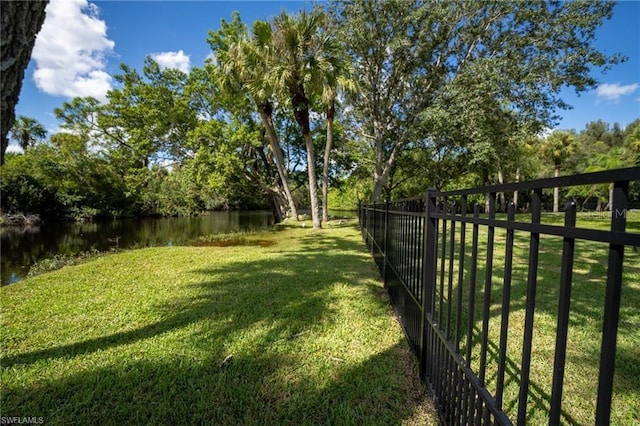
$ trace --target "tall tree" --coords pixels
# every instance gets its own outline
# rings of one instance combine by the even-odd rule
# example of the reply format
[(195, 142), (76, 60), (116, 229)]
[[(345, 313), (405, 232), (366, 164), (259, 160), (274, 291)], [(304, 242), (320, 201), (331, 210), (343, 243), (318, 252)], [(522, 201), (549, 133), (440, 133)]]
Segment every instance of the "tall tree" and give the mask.
[[(316, 8), (313, 12), (301, 11), (297, 16), (292, 16), (285, 12), (274, 19), (273, 26), (274, 65), (272, 76), (278, 87), (286, 94), (293, 110), (294, 117), (301, 130), (307, 153), (307, 166), (312, 217), (314, 230), (322, 227), (317, 192), (317, 180), (314, 147), (311, 131), (310, 112), (314, 100), (321, 97), (325, 88), (330, 91), (325, 84), (327, 75), (338, 65), (339, 58), (330, 37), (320, 31), (326, 23), (326, 15)], [(332, 97), (327, 95), (327, 101)]]
[(280, 222), (284, 217), (283, 208), (287, 203), (273, 159), (265, 129), (256, 115), (254, 103), (247, 96), (238, 96), (238, 92), (228, 89), (215, 77), (217, 73), (213, 64), (209, 63), (204, 69), (194, 68), (190, 74), (188, 91), (192, 97), (192, 107), (196, 109), (199, 123), (190, 135), (190, 147), (194, 154), (186, 166), (193, 171), (193, 178), (209, 192), (224, 196), (231, 202), (247, 199), (254, 203), (261, 201), (259, 195), (263, 194), (271, 209), (276, 223)]
[(614, 122), (613, 128), (607, 123), (600, 119), (600, 120), (589, 122), (580, 134), (580, 138), (584, 140), (584, 142), (588, 144), (600, 141), (605, 143), (610, 147), (615, 147), (620, 146), (623, 142), (624, 136), (619, 124)]
[[(575, 149), (575, 134), (564, 131), (555, 131), (545, 139), (541, 147), (542, 156), (553, 164), (554, 176), (557, 177), (560, 175), (560, 169), (562, 165), (571, 155)], [(553, 212), (559, 212), (559, 189), (557, 186), (554, 190)]]
[(175, 68), (162, 68), (151, 57), (147, 57), (141, 74), (126, 65), (121, 65), (122, 74), (114, 77), (123, 87), (109, 91), (107, 95), (109, 101), (102, 110), (98, 120), (106, 130), (108, 128), (119, 146), (123, 140), (128, 146), (127, 154), (133, 154), (133, 158), (142, 167), (147, 167), (151, 164), (178, 161), (186, 155), (185, 148), (188, 133), (195, 127), (196, 116), (189, 103), (190, 98), (185, 94), (187, 74)]
[(65, 101), (62, 106), (54, 109), (54, 115), (62, 122), (61, 128), (68, 130), (74, 134), (80, 135), (86, 139), (88, 144), (92, 145), (94, 149), (111, 154), (114, 150), (123, 149), (133, 151), (133, 147), (128, 142), (128, 135), (121, 129), (113, 126), (104, 117), (107, 108), (107, 104), (102, 104), (98, 99), (91, 97), (77, 97), (69, 101)]
[(355, 91), (355, 85), (353, 81), (350, 77), (350, 63), (348, 62), (346, 52), (342, 49), (333, 31), (335, 31), (332, 26), (328, 26), (320, 36), (321, 47), (318, 49), (321, 54), (327, 57), (326, 61), (331, 65), (322, 68), (324, 80), (322, 95), (322, 102), (325, 107), (326, 127), (326, 140), (323, 161), (322, 184), (322, 221), (328, 222), (328, 193), (330, 158), (333, 145), (333, 131), (338, 93), (345, 90)]
[(47, 132), (44, 126), (36, 120), (32, 118), (24, 116), (19, 116), (10, 132), (12, 138), (19, 143), (20, 147), (25, 151), (37, 142), (46, 139)]
[(4, 157), (9, 141), (7, 136), (9, 131), (13, 126), (15, 118), (15, 106), (18, 101), (25, 70), (27, 66), (35, 43), (36, 37), (44, 22), (45, 16), (45, 9), (49, 0), (38, 0), (34, 1), (3, 1), (0, 9), (1, 19), (0, 26), (0, 66), (2, 73), (0, 92), (1, 103), (0, 120), (0, 165), (4, 163)]
[[(595, 172), (605, 170), (610, 170), (634, 166), (634, 160), (624, 147), (619, 146), (617, 147), (611, 148), (590, 160), (591, 164), (585, 171), (588, 172)], [(611, 183), (608, 187), (609, 200), (607, 204), (607, 210), (612, 211), (613, 201), (613, 195), (614, 185)]]
[(628, 125), (625, 129), (624, 143), (626, 148), (628, 149), (632, 156), (633, 161), (636, 165), (640, 165), (640, 119), (637, 119)]
[[(568, 107), (559, 96), (560, 90), (568, 85), (579, 92), (594, 87), (598, 82), (589, 74), (593, 67), (607, 67), (622, 60), (617, 56), (608, 57), (593, 47), (594, 33), (603, 20), (610, 17), (614, 5), (608, 2), (445, 2), (434, 0), (395, 1), (355, 0), (350, 2), (333, 2), (332, 13), (340, 26), (346, 47), (353, 59), (358, 91), (350, 100), (361, 124), (361, 136), (375, 152), (373, 200), (378, 199), (400, 153), (419, 137), (437, 141), (441, 136), (440, 118), (473, 122), (473, 116), (482, 117), (482, 110), (487, 104), (497, 106), (517, 120), (514, 131), (527, 127), (534, 133), (554, 123), (556, 109)], [(464, 104), (472, 99), (465, 94), (465, 88), (481, 95), (482, 102)], [(448, 113), (452, 101), (457, 103), (464, 115), (458, 117)], [(465, 130), (465, 136), (470, 142), (465, 149), (475, 143), (473, 131)]]
[(217, 66), (209, 66), (208, 68), (214, 78), (226, 92), (250, 98), (253, 102), (264, 126), (291, 215), (296, 221), (298, 218), (297, 207), (293, 198), (283, 151), (275, 129), (274, 118), (273, 86), (267, 77), (270, 69), (270, 62), (274, 55), (271, 43), (271, 31), (268, 24), (258, 21), (254, 24), (253, 35), (249, 35), (247, 27), (241, 21), (237, 11), (233, 16), (232, 22), (228, 23), (223, 20), (220, 29), (216, 32), (210, 31), (208, 41), (214, 55)]

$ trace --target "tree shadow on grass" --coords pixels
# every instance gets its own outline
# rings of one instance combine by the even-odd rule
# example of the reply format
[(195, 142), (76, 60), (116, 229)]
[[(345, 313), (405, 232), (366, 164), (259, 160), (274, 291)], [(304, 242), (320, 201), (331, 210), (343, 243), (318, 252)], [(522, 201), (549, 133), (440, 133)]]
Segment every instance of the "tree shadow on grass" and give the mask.
[[(43, 349), (2, 358), (2, 369), (21, 364), (31, 364), (41, 360), (72, 357), (131, 343), (168, 332), (213, 315), (223, 315), (235, 323), (233, 329), (242, 329), (254, 322), (276, 317), (284, 308), (294, 322), (297, 315), (303, 321), (315, 321), (325, 314), (330, 298), (325, 294), (337, 280), (352, 280), (356, 274), (352, 273), (355, 266), (362, 271), (370, 265), (356, 254), (363, 249), (360, 245), (349, 240), (325, 236), (321, 239), (313, 236), (304, 236), (301, 243), (303, 251), (279, 251), (283, 256), (270, 260), (224, 264), (220, 267), (192, 271), (195, 275), (216, 276), (214, 280), (201, 280), (187, 298), (178, 298), (164, 305), (155, 307), (165, 319), (136, 329), (81, 341), (72, 344)], [(303, 316), (306, 307), (314, 316), (307, 318)], [(273, 309), (255, 310), (255, 306), (265, 306)]]
[[(349, 320), (340, 310), (345, 296), (334, 292), (335, 286), (343, 286), (354, 299), (354, 315), (369, 315), (372, 324), (389, 313), (389, 308), (373, 278), (372, 265), (362, 246), (352, 240), (326, 235), (311, 235), (300, 240), (302, 250), (275, 249), (270, 256), (254, 261), (227, 262), (218, 266), (190, 271), (196, 279), (184, 296), (155, 307), (161, 320), (133, 330), (2, 358), (2, 369), (37, 369), (59, 364), (63, 370), (56, 378), (50, 373), (29, 385), (3, 383), (2, 401), (3, 415), (43, 416), (48, 423), (81, 423), (118, 424), (122, 423), (177, 424), (211, 423), (224, 424), (306, 423), (391, 424), (407, 420), (428, 421), (426, 396), (417, 379), (415, 360), (401, 337), (393, 344), (371, 349), (361, 362), (345, 361), (340, 354), (350, 350), (344, 339), (321, 343), (335, 328), (335, 322)], [(87, 368), (83, 370), (76, 365), (64, 366), (76, 357)], [(376, 339), (371, 339), (354, 345), (375, 345)], [(105, 351), (111, 354), (106, 363), (101, 359)], [(211, 255), (225, 254), (218, 250)]]
[[(13, 403), (3, 409), (3, 415), (42, 416), (47, 424), (274, 424), (398, 424), (404, 421), (428, 425), (434, 418), (427, 405), (427, 398), (419, 383), (408, 376), (404, 382), (391, 369), (408, 368), (407, 374), (417, 378), (415, 363), (407, 355), (406, 343), (400, 342), (354, 366), (337, 367), (331, 381), (323, 383), (289, 377), (279, 372), (295, 368), (302, 359), (266, 352), (254, 352), (235, 357), (227, 366), (219, 367), (215, 353), (196, 364), (186, 365), (175, 362), (130, 361), (126, 365), (112, 366), (81, 372), (29, 389), (9, 389), (5, 397)], [(34, 401), (50, 401), (47, 406), (37, 405)]]

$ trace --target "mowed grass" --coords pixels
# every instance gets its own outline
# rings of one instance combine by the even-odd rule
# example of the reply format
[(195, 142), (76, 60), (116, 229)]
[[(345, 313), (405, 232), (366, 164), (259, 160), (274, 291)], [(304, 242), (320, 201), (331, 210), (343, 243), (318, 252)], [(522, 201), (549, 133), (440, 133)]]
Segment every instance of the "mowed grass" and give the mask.
[(246, 237), (273, 242), (223, 247), (172, 247), (141, 249), (112, 255), (41, 275), (1, 289), (1, 416), (42, 417), (47, 424), (429, 424), (436, 420), (423, 386), (419, 383), (416, 365), (354, 222), (320, 231), (296, 228)]
[[(562, 424), (594, 424), (602, 335), (607, 269), (608, 244), (576, 240), (571, 295), (568, 337), (561, 419)], [(532, 355), (527, 417), (527, 424), (548, 424), (555, 354), (563, 238), (543, 235), (540, 240), (540, 248), (534, 324)], [(625, 255), (611, 417), (611, 424), (620, 425), (640, 424), (640, 253), (627, 247)], [(503, 410), (515, 421), (517, 414), (521, 372), (530, 237), (528, 233), (516, 231), (508, 325), (507, 356)], [(496, 228), (491, 284), (487, 366), (486, 380), (489, 391), (494, 395), (497, 388), (497, 370), (503, 307), (506, 231)], [(485, 291), (487, 232), (487, 226), (479, 226), (478, 268), (475, 301), (471, 367), (477, 373), (480, 367), (482, 316)], [(448, 298), (450, 225), (447, 232), (446, 260), (438, 264), (438, 281), (436, 297), (443, 299), (442, 316), (446, 318), (448, 305), (451, 300), (452, 330), (456, 327), (456, 301), (459, 260), (460, 225), (458, 224), (455, 247), (452, 294)], [(462, 331), (461, 352), (466, 352), (469, 291), (469, 269), (471, 265), (471, 250), (472, 226), (466, 225), (465, 279), (463, 289)], [(578, 214), (578, 227), (607, 230), (610, 225), (610, 217)], [(563, 225), (563, 214), (545, 214), (542, 223), (556, 225)], [(640, 217), (629, 215), (627, 224), (628, 232), (640, 233)], [(444, 285), (440, 288), (441, 268), (445, 264)], [(525, 215), (518, 215), (516, 220), (526, 222), (531, 220)]]

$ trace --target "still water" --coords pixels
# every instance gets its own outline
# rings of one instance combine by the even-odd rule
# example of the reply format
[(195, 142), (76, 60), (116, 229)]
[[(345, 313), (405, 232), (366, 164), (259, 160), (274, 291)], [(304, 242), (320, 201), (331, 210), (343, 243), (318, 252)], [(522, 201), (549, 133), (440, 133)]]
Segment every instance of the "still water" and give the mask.
[(236, 231), (246, 231), (268, 229), (273, 223), (273, 217), (269, 211), (233, 211), (229, 212), (212, 212), (201, 216), (189, 218), (152, 218), (119, 220), (80, 224), (47, 222), (35, 227), (9, 227), (0, 229), (1, 250), (0, 261), (2, 285), (13, 283), (24, 278), (33, 264), (40, 260), (52, 257), (57, 254), (71, 255), (90, 250), (107, 251), (113, 248), (121, 248), (180, 245), (203, 235), (222, 233)]

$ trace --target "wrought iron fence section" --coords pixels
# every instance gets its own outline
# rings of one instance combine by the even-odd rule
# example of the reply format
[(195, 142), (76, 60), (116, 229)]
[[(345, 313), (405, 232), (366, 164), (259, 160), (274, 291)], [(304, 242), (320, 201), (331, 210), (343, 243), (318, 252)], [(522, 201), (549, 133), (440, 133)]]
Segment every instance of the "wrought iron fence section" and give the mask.
[[(640, 167), (444, 192), (429, 190), (424, 198), (414, 198), (359, 206), (359, 217), (364, 239), (374, 258), (409, 342), (420, 361), (420, 375), (431, 390), (442, 420), (447, 424), (526, 424), (530, 398), (546, 400), (549, 424), (574, 421), (562, 406), (562, 400), (576, 240), (608, 244), (607, 276), (595, 417), (596, 424), (609, 424), (610, 418), (625, 247), (640, 248), (640, 234), (626, 231), (626, 219), (629, 212), (629, 183), (640, 180)], [(531, 357), (533, 345), (537, 288), (540, 281), (540, 236), (554, 236), (562, 239), (556, 335), (552, 384), (549, 392), (531, 380)], [(570, 198), (564, 209), (564, 222), (562, 226), (542, 223), (543, 194), (555, 187), (612, 184), (611, 229), (605, 230), (577, 227), (578, 204)], [(516, 233), (520, 236), (519, 245), (527, 252), (526, 289), (521, 337), (522, 356), (515, 360), (506, 353), (510, 340), (511, 301)], [(517, 409), (511, 419), (505, 413), (505, 384), (518, 381)], [(499, 203), (498, 199), (507, 199), (502, 193), (527, 196), (527, 214), (519, 214), (513, 201)], [(493, 311), (498, 312), (499, 326), (495, 340), (488, 337), (496, 325), (490, 321)], [(500, 290), (500, 300), (492, 300), (493, 290)], [(468, 200), (483, 198), (485, 206)], [(500, 230), (501, 238), (496, 241), (496, 230)], [(491, 392), (487, 386), (488, 379), (492, 382)]]

